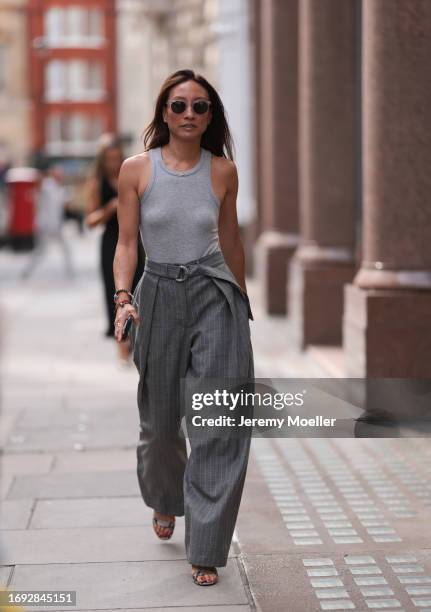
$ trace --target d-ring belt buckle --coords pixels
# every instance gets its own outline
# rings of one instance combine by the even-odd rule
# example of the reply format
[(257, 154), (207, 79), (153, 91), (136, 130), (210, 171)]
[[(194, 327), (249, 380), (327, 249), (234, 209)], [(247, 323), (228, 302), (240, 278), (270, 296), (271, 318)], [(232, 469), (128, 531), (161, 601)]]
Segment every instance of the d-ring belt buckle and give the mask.
[[(188, 272), (189, 272), (187, 266), (183, 265), (180, 265), (179, 268), (178, 272), (178, 276), (174, 279), (179, 282), (180, 282), (184, 281), (187, 276)], [(184, 269), (184, 275), (180, 275), (182, 269), (183, 271)]]

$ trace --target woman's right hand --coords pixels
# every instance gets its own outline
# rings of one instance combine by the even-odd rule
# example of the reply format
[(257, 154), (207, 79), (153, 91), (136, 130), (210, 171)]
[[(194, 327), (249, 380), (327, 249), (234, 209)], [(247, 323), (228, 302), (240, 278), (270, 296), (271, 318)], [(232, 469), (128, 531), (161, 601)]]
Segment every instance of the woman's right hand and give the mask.
[(122, 330), (127, 319), (132, 314), (134, 321), (132, 323), (136, 325), (139, 324), (140, 320), (139, 316), (136, 310), (132, 304), (126, 304), (123, 306), (117, 308), (115, 319), (115, 337), (118, 342), (121, 342)]

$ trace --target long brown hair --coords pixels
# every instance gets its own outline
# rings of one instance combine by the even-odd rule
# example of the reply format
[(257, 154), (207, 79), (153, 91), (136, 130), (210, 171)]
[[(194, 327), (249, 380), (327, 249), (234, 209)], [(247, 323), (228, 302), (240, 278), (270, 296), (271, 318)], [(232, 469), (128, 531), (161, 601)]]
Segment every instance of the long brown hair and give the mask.
[(123, 145), (121, 139), (113, 133), (106, 133), (101, 136), (99, 142), (99, 147), (95, 158), (90, 168), (89, 178), (96, 178), (99, 182), (105, 176), (105, 163), (106, 153), (111, 149), (119, 149), (122, 154), (122, 158), (124, 159)]
[(163, 119), (163, 109), (169, 96), (171, 89), (177, 85), (190, 80), (194, 81), (206, 89), (211, 103), (212, 119), (201, 139), (201, 146), (219, 157), (226, 157), (233, 161), (234, 145), (227, 121), (223, 104), (218, 94), (212, 85), (202, 76), (189, 69), (183, 69), (175, 72), (168, 77), (162, 85), (156, 102), (153, 120), (148, 124), (143, 133), (144, 146), (146, 151), (169, 143), (170, 134), (168, 126)]

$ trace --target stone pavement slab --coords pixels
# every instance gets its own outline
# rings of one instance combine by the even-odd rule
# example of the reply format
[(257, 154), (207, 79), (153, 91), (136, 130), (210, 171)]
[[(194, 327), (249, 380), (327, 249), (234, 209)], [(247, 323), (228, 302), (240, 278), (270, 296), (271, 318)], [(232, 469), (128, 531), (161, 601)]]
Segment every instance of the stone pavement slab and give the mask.
[(34, 503), (33, 499), (25, 499), (21, 500), (3, 500), (0, 505), (0, 530), (15, 529), (26, 529), (29, 523)]
[(93, 405), (90, 409), (68, 405), (45, 408), (41, 410), (29, 409), (22, 409), (15, 419), (13, 430), (6, 440), (4, 446), (6, 451), (16, 452), (31, 451), (49, 452), (65, 449), (74, 449), (78, 443), (82, 448), (91, 448), (130, 447), (137, 442), (138, 414), (135, 397), (128, 400), (124, 397), (118, 399), (114, 397), (106, 401), (103, 407), (97, 410)]
[(4, 454), (0, 456), (0, 469), (2, 476), (9, 475), (24, 474), (47, 473), (51, 470), (54, 458), (54, 456), (46, 453), (29, 453), (27, 452), (23, 454)]
[(0, 566), (0, 585), (7, 585), (7, 583), (11, 574), (12, 570), (12, 566)]
[(47, 499), (98, 497), (140, 496), (136, 473), (128, 470), (121, 470), (114, 472), (84, 472), (51, 474), (47, 475), (30, 475), (16, 476), (7, 495), (8, 499), (30, 498)]
[[(247, 606), (248, 602), (242, 583), (236, 559), (229, 559), (227, 566), (218, 571), (224, 582), (208, 588), (202, 588), (192, 582), (190, 565), (185, 560), (176, 560), (171, 557), (170, 561), (153, 560), (146, 562), (85, 563), (59, 564), (52, 562), (47, 565), (21, 565), (15, 569), (10, 588), (14, 590), (24, 589), (53, 590), (77, 590), (77, 610), (94, 609), (102, 610), (109, 609), (168, 607), (173, 604), (178, 607), (243, 604)], [(71, 609), (64, 606), (55, 606), (59, 610)]]
[(135, 401), (136, 386), (134, 377), (130, 379), (129, 369), (125, 370), (114, 369), (110, 363), (110, 370), (104, 375), (111, 380), (107, 380), (107, 389), (101, 392), (99, 381), (84, 381), (78, 385), (55, 380), (48, 383), (42, 378), (27, 387), (19, 387), (9, 384), (5, 386), (7, 379), (3, 380), (2, 400), (3, 398), (2, 415), (17, 414), (23, 409), (36, 411), (42, 413), (46, 410), (53, 410), (61, 408), (72, 408), (78, 412), (83, 411), (100, 410), (113, 405), (122, 406), (124, 412), (124, 407)]
[(15, 428), (13, 434), (10, 435), (5, 445), (6, 452), (21, 452), (27, 449), (30, 451), (45, 451), (54, 452), (63, 450), (82, 449), (108, 449), (113, 446), (130, 448), (135, 441), (137, 424), (126, 427), (120, 427), (115, 429), (100, 427), (97, 431), (85, 429), (81, 430), (78, 427), (69, 429), (65, 428), (54, 428), (39, 430), (23, 430), (18, 427)]
[[(89, 562), (104, 562), (154, 560), (185, 559), (184, 538), (184, 519), (178, 517), (174, 538), (165, 542), (158, 540), (150, 526), (90, 528), (48, 529), (6, 530), (1, 534), (4, 548), (4, 564), (35, 564), (60, 563), (71, 564)], [(235, 555), (232, 545), (230, 555)]]
[(0, 500), (3, 500), (7, 495), (12, 485), (13, 479), (14, 481), (14, 476), (11, 474), (7, 475), (1, 475), (0, 478)]
[(0, 429), (0, 444), (3, 448), (9, 436), (14, 427), (16, 422), (19, 415), (16, 411), (11, 412), (2, 414), (2, 425)]
[[(136, 414), (128, 410), (120, 410), (114, 399), (106, 402), (102, 410), (83, 410), (76, 407), (58, 407), (46, 409), (40, 412), (33, 409), (23, 410), (18, 417), (15, 426), (18, 430), (43, 430), (47, 428), (56, 430), (57, 429), (67, 430), (78, 427), (90, 429), (100, 429), (103, 424), (103, 420), (109, 421), (110, 426), (116, 428), (124, 426), (126, 424), (136, 426)], [(122, 401), (124, 406), (124, 397)]]
[(29, 529), (70, 528), (75, 527), (111, 527), (141, 525), (152, 525), (152, 510), (143, 504), (142, 499), (137, 497), (107, 498), (90, 499), (84, 498), (62, 500), (36, 500), (30, 524)]
[(83, 451), (64, 451), (56, 455), (54, 464), (52, 468), (52, 473), (57, 473), (91, 471), (91, 472), (98, 471), (136, 470), (136, 449), (135, 446), (131, 449), (110, 449), (110, 453), (89, 450)]

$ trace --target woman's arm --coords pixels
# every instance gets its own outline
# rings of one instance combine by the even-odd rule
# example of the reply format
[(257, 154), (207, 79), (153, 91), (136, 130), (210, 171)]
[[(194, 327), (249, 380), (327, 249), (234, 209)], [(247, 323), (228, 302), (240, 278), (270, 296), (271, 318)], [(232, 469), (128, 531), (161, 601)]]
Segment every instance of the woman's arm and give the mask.
[(242, 288), (246, 293), (245, 274), (245, 259), (244, 250), (239, 230), (238, 224), (236, 202), (238, 190), (238, 176), (236, 166), (234, 161), (224, 160), (223, 167), (223, 178), (226, 185), (226, 192), (221, 204), (219, 218), (219, 238), (220, 244), (226, 263), (236, 278)]
[[(137, 252), (138, 246), (138, 237), (140, 218), (140, 191), (144, 192), (148, 181), (149, 166), (150, 162), (148, 155), (142, 154), (125, 159), (121, 167), (119, 177), (119, 196), (118, 211), (119, 235), (113, 265), (115, 288), (131, 291), (133, 279), (136, 271), (138, 256)], [(139, 323), (139, 316), (134, 306), (128, 304), (123, 307), (117, 309), (115, 323), (115, 337), (119, 342), (121, 337), (121, 330), (129, 314), (133, 315), (135, 323)], [(127, 294), (120, 294), (121, 299), (128, 300)]]
[(89, 182), (87, 189), (87, 196), (85, 200), (86, 208), (86, 214), (85, 221), (88, 227), (92, 228), (98, 225), (107, 223), (114, 214), (117, 209), (118, 202), (118, 198), (114, 198), (105, 205), (107, 206), (101, 206), (100, 201), (99, 188), (98, 181), (93, 177)]
[[(130, 291), (135, 273), (137, 264), (138, 233), (139, 227), (139, 210), (138, 179), (139, 173), (136, 158), (128, 158), (123, 163), (120, 170), (119, 179), (119, 196), (117, 213), (119, 226), (119, 235), (113, 265), (115, 285), (117, 289), (126, 289)], [(126, 293), (122, 297), (126, 298)]]

